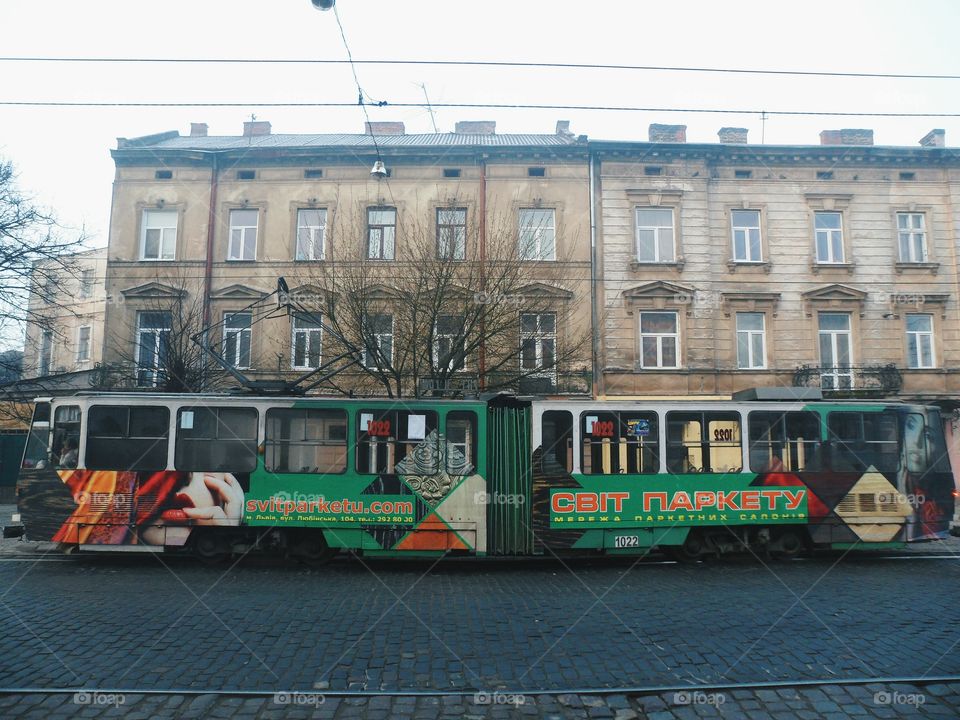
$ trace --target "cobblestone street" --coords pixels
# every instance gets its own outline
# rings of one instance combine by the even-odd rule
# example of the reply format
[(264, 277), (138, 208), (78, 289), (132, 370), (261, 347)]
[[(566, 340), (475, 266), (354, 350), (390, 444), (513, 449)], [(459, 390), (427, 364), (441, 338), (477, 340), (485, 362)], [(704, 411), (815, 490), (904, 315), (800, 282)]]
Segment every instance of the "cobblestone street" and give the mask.
[[(5, 613), (0, 684), (7, 691), (0, 714), (72, 715), (85, 703), (84, 715), (134, 712), (144, 716), (195, 716), (216, 710), (218, 716), (259, 717), (317, 714), (330, 717), (460, 716), (503, 717), (515, 714), (567, 717), (680, 717), (742, 714), (759, 707), (791, 717), (823, 717), (859, 706), (878, 718), (927, 714), (953, 717), (960, 706), (960, 685), (934, 681), (923, 685), (859, 684), (724, 690), (732, 684), (946, 677), (960, 673), (960, 608), (954, 600), (960, 568), (952, 542), (885, 557), (850, 555), (765, 565), (752, 558), (687, 566), (655, 562), (497, 562), (394, 563), (342, 560), (318, 571), (250, 559), (235, 566), (203, 567), (192, 560), (147, 555), (66, 557), (8, 539), (0, 551), (1, 611)], [(451, 697), (336, 697), (335, 693), (457, 692)], [(88, 702), (72, 694), (17, 694), (16, 689), (86, 689)], [(198, 695), (192, 693), (257, 691), (257, 697)], [(181, 694), (137, 695), (135, 691), (180, 690)], [(628, 690), (652, 687), (670, 690), (639, 695)], [(123, 708), (109, 702), (113, 691), (122, 693)], [(580, 697), (577, 690), (609, 691)]]

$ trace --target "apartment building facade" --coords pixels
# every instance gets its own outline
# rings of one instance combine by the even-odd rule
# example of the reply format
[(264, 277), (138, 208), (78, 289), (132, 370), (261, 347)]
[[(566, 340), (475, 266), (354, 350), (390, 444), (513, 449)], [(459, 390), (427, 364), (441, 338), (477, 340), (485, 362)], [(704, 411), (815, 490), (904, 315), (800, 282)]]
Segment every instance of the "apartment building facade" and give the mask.
[(821, 386), (827, 395), (889, 397), (936, 402), (952, 408), (960, 391), (960, 315), (958, 309), (957, 237), (960, 230), (960, 159), (944, 145), (943, 131), (931, 131), (916, 147), (876, 147), (870, 130), (823, 131), (819, 146), (750, 145), (744, 128), (723, 128), (717, 144), (686, 144), (685, 126), (651, 126), (648, 142), (590, 142), (599, 233), (597, 309), (599, 319), (597, 393), (607, 397), (666, 395), (685, 397), (721, 396), (757, 386)]
[[(188, 308), (190, 332), (209, 327), (217, 350), (226, 361), (248, 378), (295, 377), (316, 368), (343, 349), (324, 329), (333, 323), (325, 314), (339, 307), (341, 318), (352, 308), (346, 296), (359, 296), (367, 304), (359, 332), (364, 366), (399, 366), (411, 335), (431, 334), (426, 359), (411, 358), (404, 371), (424, 376), (423, 364), (447, 363), (450, 373), (482, 388), (488, 379), (513, 374), (548, 392), (590, 392), (590, 270), (588, 161), (585, 138), (575, 138), (563, 122), (549, 135), (498, 135), (492, 122), (459, 122), (455, 132), (408, 136), (401, 123), (367, 123), (362, 134), (318, 135), (275, 135), (267, 121), (249, 121), (241, 136), (210, 137), (204, 124), (194, 124), (188, 137), (175, 132), (121, 141), (113, 153), (116, 169), (106, 274), (108, 298), (104, 360), (112, 367), (132, 367), (131, 383), (145, 387), (162, 384), (161, 358), (177, 330), (176, 308)], [(438, 314), (428, 329), (409, 323), (410, 299), (443, 280), (460, 299), (461, 314)], [(474, 342), (462, 319), (478, 304), (505, 306), (504, 317), (513, 314), (514, 337), (489, 335), (487, 341)], [(276, 313), (262, 320), (250, 306), (275, 291), (282, 276), (291, 296), (310, 305), (311, 313)], [(355, 366), (339, 375), (340, 389), (363, 388), (364, 373)], [(512, 282), (497, 286), (498, 267)]]
[(105, 283), (107, 259), (107, 249), (101, 248), (71, 255), (57, 262), (47, 261), (33, 270), (34, 287), (29, 299), (29, 316), (31, 321), (27, 323), (24, 351), (23, 378), (32, 378), (93, 370), (102, 359), (106, 300)]

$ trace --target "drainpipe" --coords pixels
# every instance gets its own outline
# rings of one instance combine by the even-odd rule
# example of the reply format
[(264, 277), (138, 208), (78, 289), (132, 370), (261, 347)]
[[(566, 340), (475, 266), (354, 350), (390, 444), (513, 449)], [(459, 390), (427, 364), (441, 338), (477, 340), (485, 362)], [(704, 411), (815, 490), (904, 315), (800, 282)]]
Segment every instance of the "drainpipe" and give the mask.
[(599, 360), (600, 355), (598, 330), (597, 265), (596, 232), (596, 210), (595, 206), (596, 190), (595, 157), (592, 151), (588, 154), (589, 168), (589, 211), (590, 233), (591, 318), (592, 382), (592, 394), (595, 399), (604, 394), (603, 375)]
[(206, 244), (203, 294), (203, 330), (207, 331), (211, 322), (211, 316), (210, 297), (212, 289), (213, 255), (214, 247), (215, 229), (217, 214), (216, 208), (218, 185), (218, 155), (214, 153), (211, 157), (211, 166), (212, 174), (210, 186), (210, 198), (208, 212), (208, 226)]
[[(480, 163), (480, 187), (479, 210), (479, 244), (480, 274), (482, 301), (486, 302), (486, 281), (485, 277), (486, 243), (486, 164), (485, 159), (481, 158)], [(486, 355), (485, 350), (485, 311), (480, 318), (480, 337), (478, 364), (479, 382), (479, 390), (483, 391), (486, 385), (485, 376)]]

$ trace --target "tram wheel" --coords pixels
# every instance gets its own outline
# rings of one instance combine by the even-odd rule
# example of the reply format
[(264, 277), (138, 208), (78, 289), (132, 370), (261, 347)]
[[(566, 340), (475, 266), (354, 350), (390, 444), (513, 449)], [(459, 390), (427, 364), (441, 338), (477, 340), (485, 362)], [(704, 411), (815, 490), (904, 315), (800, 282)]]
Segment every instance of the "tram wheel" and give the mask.
[(706, 546), (703, 540), (698, 534), (691, 532), (687, 537), (684, 543), (678, 546), (668, 546), (663, 548), (669, 557), (679, 563), (686, 564), (694, 563), (700, 561), (703, 557), (706, 551)]
[(786, 530), (780, 534), (776, 541), (775, 549), (771, 553), (774, 558), (780, 560), (791, 560), (801, 555), (805, 548), (805, 544), (801, 534), (793, 530)]
[(196, 535), (193, 544), (194, 553), (201, 562), (208, 565), (215, 565), (220, 564), (226, 561), (230, 554), (228, 545), (225, 538), (215, 533), (209, 532), (201, 532)]
[(335, 555), (336, 551), (328, 546), (322, 533), (316, 532), (296, 534), (292, 539), (290, 550), (291, 556), (307, 566), (313, 568), (317, 568), (327, 564)]

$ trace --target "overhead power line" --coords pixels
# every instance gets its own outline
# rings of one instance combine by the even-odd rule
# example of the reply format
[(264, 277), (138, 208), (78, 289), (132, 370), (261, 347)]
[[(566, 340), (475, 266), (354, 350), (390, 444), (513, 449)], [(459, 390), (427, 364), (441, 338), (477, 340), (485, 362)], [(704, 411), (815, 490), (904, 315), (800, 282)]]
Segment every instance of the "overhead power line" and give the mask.
[[(755, 108), (685, 108), (589, 105), (502, 103), (451, 103), (395, 102), (379, 101), (379, 107), (433, 109), (442, 108), (499, 109), (594, 111), (722, 114), (781, 116), (891, 117), (918, 118), (951, 118), (960, 117), (960, 112), (892, 112), (771, 110)], [(225, 108), (339, 108), (358, 107), (356, 102), (162, 102), (98, 101), (0, 101), (0, 106), (59, 107), (112, 107)]]
[(532, 62), (503, 61), (374, 59), (366, 60), (276, 58), (212, 58), (52, 57), (0, 56), (0, 62), (131, 63), (208, 64), (336, 64), (441, 66), (605, 70), (681, 72), (825, 77), (936, 80), (960, 80), (960, 75), (913, 73), (879, 73), (844, 71), (829, 71), (671, 66), (581, 63)]

